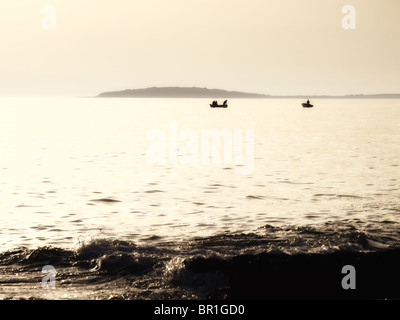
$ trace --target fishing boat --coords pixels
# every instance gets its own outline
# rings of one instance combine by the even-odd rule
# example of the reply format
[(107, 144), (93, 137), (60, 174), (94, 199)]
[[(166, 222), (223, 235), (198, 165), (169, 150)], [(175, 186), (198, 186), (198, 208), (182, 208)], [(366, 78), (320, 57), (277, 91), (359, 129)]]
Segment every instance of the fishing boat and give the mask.
[(312, 103), (311, 105), (308, 99), (307, 103), (302, 103), (302, 106), (305, 108), (312, 108), (313, 107)]
[(226, 99), (222, 105), (219, 105), (217, 101), (213, 101), (212, 105), (211, 103), (210, 106), (212, 108), (227, 108), (228, 106), (227, 101)]

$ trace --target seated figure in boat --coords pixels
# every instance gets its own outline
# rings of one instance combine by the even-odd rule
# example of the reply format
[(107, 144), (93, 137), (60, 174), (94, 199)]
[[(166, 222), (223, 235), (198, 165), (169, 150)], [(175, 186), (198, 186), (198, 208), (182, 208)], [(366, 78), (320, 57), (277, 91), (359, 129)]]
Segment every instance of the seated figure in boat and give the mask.
[(225, 100), (223, 104), (224, 106), (227, 105), (227, 100)]

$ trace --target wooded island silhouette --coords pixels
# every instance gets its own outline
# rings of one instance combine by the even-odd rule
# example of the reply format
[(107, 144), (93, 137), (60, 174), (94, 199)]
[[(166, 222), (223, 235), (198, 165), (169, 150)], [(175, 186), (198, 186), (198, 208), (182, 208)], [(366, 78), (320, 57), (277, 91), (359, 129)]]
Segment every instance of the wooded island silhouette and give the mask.
[(340, 95), (337, 96), (333, 95), (271, 95), (255, 93), (251, 93), (236, 91), (230, 91), (219, 89), (212, 89), (196, 87), (149, 87), (151, 88), (132, 89), (128, 89), (117, 91), (110, 91), (101, 93), (95, 97), (102, 98), (196, 98), (219, 99), (244, 98), (267, 99), (347, 99), (400, 99), (400, 94), (374, 94), (366, 95), (362, 94)]

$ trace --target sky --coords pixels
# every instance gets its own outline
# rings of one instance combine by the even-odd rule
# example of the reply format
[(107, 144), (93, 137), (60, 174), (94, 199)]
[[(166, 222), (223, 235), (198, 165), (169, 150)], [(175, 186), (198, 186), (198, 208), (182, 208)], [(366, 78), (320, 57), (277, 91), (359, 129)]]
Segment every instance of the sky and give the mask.
[[(0, 96), (60, 96), (64, 97), (93, 96), (105, 91), (161, 86), (204, 87), (277, 95), (287, 95), (400, 93), (400, 0), (165, 0), (0, 0)], [(354, 17), (342, 12), (345, 5), (351, 5), (355, 11)], [(356, 29), (344, 29), (343, 21), (350, 25)], [(51, 6), (55, 11), (46, 11), (46, 6)]]

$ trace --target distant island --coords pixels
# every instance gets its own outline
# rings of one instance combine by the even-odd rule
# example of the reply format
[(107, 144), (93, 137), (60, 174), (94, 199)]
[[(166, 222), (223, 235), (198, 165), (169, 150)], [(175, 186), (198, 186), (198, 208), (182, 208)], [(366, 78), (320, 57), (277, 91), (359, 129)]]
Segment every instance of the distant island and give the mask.
[(134, 89), (129, 89), (118, 91), (103, 92), (95, 97), (102, 98), (204, 98), (213, 99), (220, 98), (224, 99), (233, 98), (246, 98), (269, 99), (348, 99), (400, 99), (400, 94), (375, 94), (367, 95), (361, 94), (337, 96), (325, 95), (312, 95), (308, 96), (304, 95), (282, 96), (277, 96), (254, 93), (250, 93), (217, 89), (213, 89), (194, 87), (150, 87), (152, 88)]
[(141, 98), (268, 98), (269, 96), (262, 94), (249, 93), (233, 91), (229, 91), (217, 89), (213, 89), (194, 87), (150, 87), (152, 88), (136, 89), (130, 89), (119, 91), (114, 91), (101, 93), (96, 97), (118, 97)]

